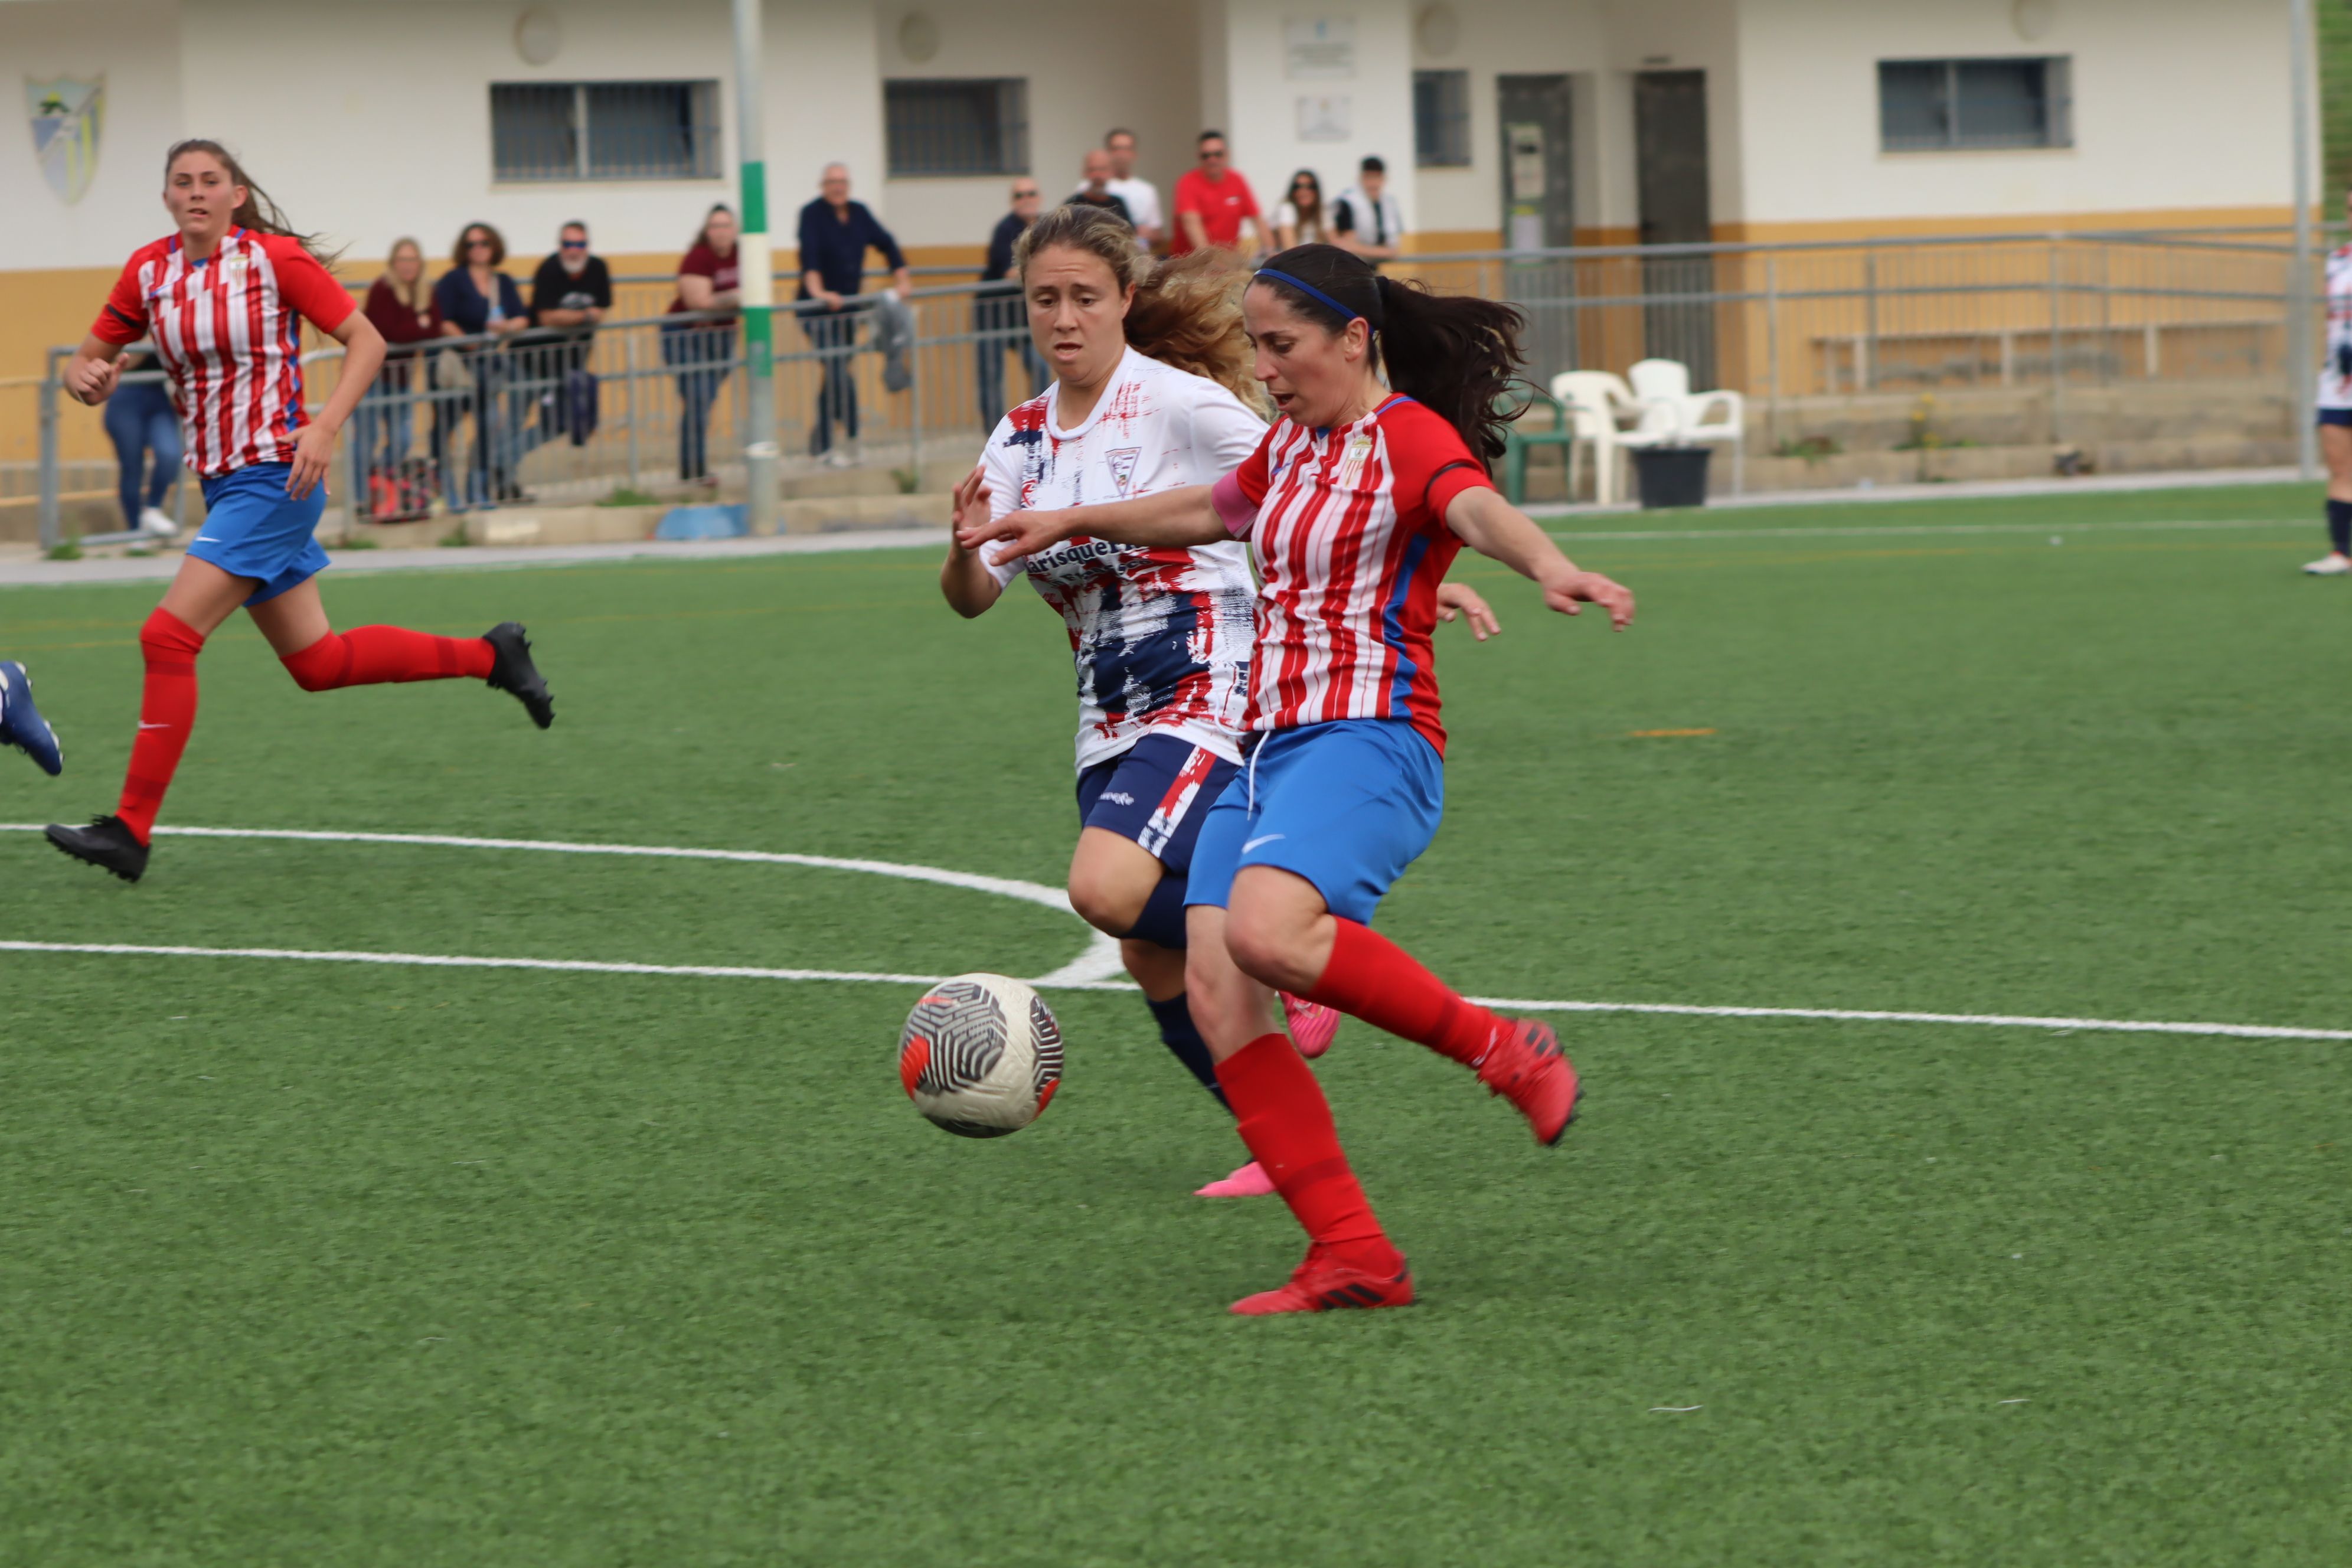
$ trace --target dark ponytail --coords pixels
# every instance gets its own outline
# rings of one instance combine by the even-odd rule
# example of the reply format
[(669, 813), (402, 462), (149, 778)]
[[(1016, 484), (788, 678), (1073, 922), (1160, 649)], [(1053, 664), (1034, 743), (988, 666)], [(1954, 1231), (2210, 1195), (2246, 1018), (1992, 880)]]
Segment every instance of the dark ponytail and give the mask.
[(185, 139), (173, 144), (166, 153), (165, 173), (167, 183), (173, 166), (181, 155), (199, 152), (217, 160), (231, 184), (245, 187), (248, 195), (231, 214), (231, 225), (257, 233), (296, 238), (321, 265), (331, 265), (341, 253), (323, 250), (316, 235), (299, 233), (268, 193), (246, 173), (237, 159), (223, 144), (209, 139)]
[(1456, 430), (1469, 448), (1490, 466), (1505, 453), (1507, 425), (1517, 416), (1509, 395), (1526, 358), (1518, 342), (1524, 314), (1512, 305), (1473, 296), (1440, 296), (1418, 283), (1384, 277), (1359, 256), (1330, 245), (1304, 245), (1280, 253), (1267, 261), (1255, 280), (1279, 290), (1294, 311), (1338, 333), (1353, 315), (1364, 318), (1371, 331), (1378, 359), (1392, 389), (1429, 406)]

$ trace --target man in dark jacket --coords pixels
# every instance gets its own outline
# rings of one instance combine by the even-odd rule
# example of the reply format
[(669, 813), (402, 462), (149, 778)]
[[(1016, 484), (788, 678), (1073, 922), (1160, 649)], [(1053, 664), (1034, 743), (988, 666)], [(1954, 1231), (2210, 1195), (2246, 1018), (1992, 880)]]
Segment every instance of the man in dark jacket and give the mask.
[(822, 171), (820, 197), (802, 208), (797, 224), (801, 277), (798, 310), (804, 331), (824, 359), (824, 381), (811, 433), (810, 450), (833, 467), (847, 467), (852, 459), (832, 447), (832, 421), (838, 416), (849, 441), (858, 437), (858, 417), (851, 362), (856, 342), (856, 312), (849, 302), (860, 292), (866, 253), (869, 248), (880, 251), (891, 267), (893, 285), (903, 296), (909, 289), (908, 265), (898, 243), (863, 204), (850, 200), (850, 176), (845, 165), (834, 163)]
[(534, 275), (530, 303), (533, 331), (518, 340), (516, 352), (539, 408), (538, 430), (529, 443), (533, 446), (562, 434), (572, 434), (576, 444), (593, 429), (593, 401), (583, 408), (579, 378), (584, 376), (595, 329), (614, 302), (613, 284), (604, 260), (590, 253), (586, 224), (574, 220), (561, 228), (558, 251), (543, 260)]
[(1045, 384), (1045, 367), (1027, 332), (1026, 312), (1018, 279), (1013, 276), (1013, 247), (1042, 209), (1041, 189), (1034, 178), (1021, 175), (1012, 183), (1010, 209), (994, 229), (987, 247), (986, 263), (973, 303), (973, 328), (977, 335), (978, 397), (983, 434), (992, 432), (1004, 413), (1004, 358), (1007, 348), (1017, 343), (1033, 382), (1032, 395)]

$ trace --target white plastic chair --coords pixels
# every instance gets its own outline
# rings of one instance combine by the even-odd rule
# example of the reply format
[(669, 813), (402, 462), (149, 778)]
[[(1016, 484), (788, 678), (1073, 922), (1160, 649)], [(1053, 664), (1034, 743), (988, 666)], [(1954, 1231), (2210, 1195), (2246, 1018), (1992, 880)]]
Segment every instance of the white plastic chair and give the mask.
[(1733, 491), (1744, 491), (1745, 405), (1742, 394), (1724, 388), (1692, 394), (1687, 366), (1679, 362), (1652, 357), (1631, 365), (1628, 374), (1633, 396), (1643, 411), (1636, 430), (1641, 433), (1658, 432), (1639, 444), (1686, 444), (1729, 441), (1734, 447)]
[[(1624, 487), (1624, 465), (1617, 455), (1620, 446), (1648, 443), (1620, 426), (1620, 420), (1637, 421), (1644, 412), (1624, 380), (1609, 372), (1572, 371), (1557, 374), (1549, 384), (1550, 395), (1566, 407), (1575, 426), (1577, 444), (1589, 444), (1592, 450), (1595, 501), (1605, 504), (1620, 499)], [(1572, 477), (1575, 447), (1570, 447)]]

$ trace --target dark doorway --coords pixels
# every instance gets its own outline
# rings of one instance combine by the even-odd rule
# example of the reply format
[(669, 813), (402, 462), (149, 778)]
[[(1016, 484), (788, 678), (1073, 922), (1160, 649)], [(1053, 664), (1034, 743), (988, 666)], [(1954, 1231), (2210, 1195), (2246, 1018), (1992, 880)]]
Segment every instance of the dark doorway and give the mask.
[[(1705, 72), (1691, 70), (1643, 72), (1636, 76), (1635, 108), (1640, 237), (1644, 246), (1706, 243), (1712, 239)], [(1695, 389), (1717, 385), (1716, 311), (1706, 297), (1716, 291), (1713, 257), (1646, 258), (1643, 268), (1645, 353), (1679, 361), (1688, 365)]]
[[(1506, 249), (1517, 253), (1566, 248), (1575, 242), (1570, 128), (1570, 86), (1568, 75), (1499, 76), (1496, 81), (1501, 151), (1503, 237)], [(1527, 256), (1506, 263), (1506, 296), (1528, 311), (1528, 374), (1539, 384), (1577, 363), (1573, 265), (1564, 258)]]

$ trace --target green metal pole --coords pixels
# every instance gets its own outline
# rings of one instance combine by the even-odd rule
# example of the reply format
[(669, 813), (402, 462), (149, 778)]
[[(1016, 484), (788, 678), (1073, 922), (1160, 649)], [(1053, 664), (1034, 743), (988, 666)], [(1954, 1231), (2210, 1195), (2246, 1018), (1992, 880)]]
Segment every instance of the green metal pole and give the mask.
[(761, 0), (733, 0), (741, 223), (740, 273), (744, 354), (746, 359), (750, 438), (745, 450), (747, 472), (747, 516), (751, 534), (773, 535), (777, 528), (779, 451), (773, 372), (773, 268), (768, 231), (763, 129), (762, 42)]

